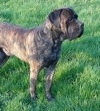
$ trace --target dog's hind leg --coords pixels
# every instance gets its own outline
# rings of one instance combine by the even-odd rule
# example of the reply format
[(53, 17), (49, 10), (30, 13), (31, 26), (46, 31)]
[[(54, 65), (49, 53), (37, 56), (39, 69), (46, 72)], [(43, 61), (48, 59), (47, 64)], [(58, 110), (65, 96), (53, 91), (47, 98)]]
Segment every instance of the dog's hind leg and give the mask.
[(2, 49), (1, 47), (0, 49), (0, 67), (5, 63), (6, 63), (9, 58), (9, 55), (8, 57)]

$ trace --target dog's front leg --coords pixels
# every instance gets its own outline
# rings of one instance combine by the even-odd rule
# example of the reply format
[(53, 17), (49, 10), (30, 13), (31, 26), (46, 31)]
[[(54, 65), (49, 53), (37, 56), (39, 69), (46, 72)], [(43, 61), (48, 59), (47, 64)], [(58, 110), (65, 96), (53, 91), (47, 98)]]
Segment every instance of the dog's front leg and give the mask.
[(51, 87), (53, 76), (55, 72), (55, 65), (51, 65), (53, 66), (48, 66), (50, 67), (46, 68), (46, 96), (48, 101), (51, 101), (53, 98), (51, 94)]
[(37, 78), (38, 74), (40, 71), (40, 67), (37, 63), (33, 64), (35, 63), (31, 63), (30, 66), (30, 93), (32, 100), (35, 100), (36, 98), (36, 92), (35, 94), (36, 88)]

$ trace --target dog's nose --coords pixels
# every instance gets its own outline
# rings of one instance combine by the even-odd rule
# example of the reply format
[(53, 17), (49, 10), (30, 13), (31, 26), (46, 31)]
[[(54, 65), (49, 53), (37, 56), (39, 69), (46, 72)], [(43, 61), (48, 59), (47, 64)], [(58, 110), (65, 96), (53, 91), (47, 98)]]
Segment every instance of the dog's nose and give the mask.
[(84, 23), (81, 23), (81, 27), (84, 27)]

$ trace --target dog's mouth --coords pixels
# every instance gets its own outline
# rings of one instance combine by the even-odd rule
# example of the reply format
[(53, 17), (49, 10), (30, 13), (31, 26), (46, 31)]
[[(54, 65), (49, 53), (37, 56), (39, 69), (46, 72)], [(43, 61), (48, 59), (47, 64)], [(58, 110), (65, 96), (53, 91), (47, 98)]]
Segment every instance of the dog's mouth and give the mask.
[(75, 34), (68, 33), (68, 32), (69, 31), (65, 32), (65, 36), (69, 41), (70, 39), (70, 41), (74, 39), (79, 38), (81, 37), (84, 31), (84, 27), (82, 25), (81, 29), (78, 34), (75, 35)]
[(84, 26), (81, 26), (81, 30), (79, 36), (78, 34), (78, 38), (81, 37), (84, 31)]
[(83, 28), (82, 26), (81, 31), (78, 37), (81, 37), (84, 31), (84, 26)]

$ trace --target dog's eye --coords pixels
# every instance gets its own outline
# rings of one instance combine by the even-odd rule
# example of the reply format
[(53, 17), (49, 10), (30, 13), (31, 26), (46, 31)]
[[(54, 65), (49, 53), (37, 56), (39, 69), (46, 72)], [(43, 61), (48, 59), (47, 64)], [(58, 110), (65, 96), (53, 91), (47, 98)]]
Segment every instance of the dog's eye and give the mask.
[(74, 17), (76, 20), (78, 17), (78, 15), (75, 14)]
[(72, 21), (73, 19), (73, 17), (72, 17), (68, 19), (68, 21)]

